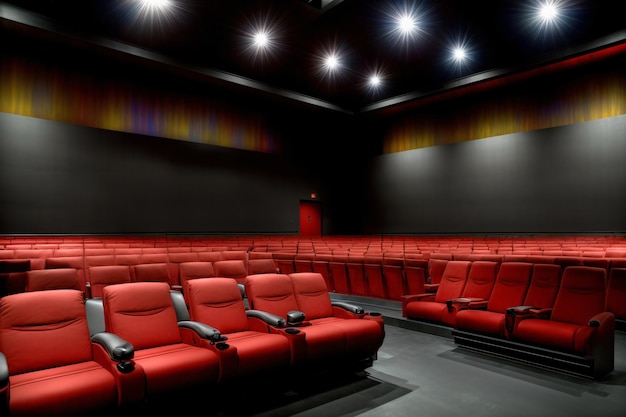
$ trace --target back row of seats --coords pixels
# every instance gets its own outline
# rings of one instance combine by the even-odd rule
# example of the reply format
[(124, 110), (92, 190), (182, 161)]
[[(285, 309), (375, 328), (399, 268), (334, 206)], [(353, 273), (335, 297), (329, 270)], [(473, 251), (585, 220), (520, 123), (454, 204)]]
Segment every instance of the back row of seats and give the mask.
[(384, 325), (382, 317), (350, 304), (331, 302), (323, 277), (318, 274), (269, 274), (249, 275), (243, 282), (252, 308), (245, 307), (237, 281), (230, 278), (195, 279), (188, 283), (188, 302), (165, 282), (136, 282), (108, 285), (102, 289), (102, 298), (85, 300), (84, 293), (75, 289), (44, 289), (6, 296), (0, 299), (0, 409), (3, 415), (22, 416), (81, 415), (158, 404), (162, 401), (185, 401), (191, 398), (205, 398), (213, 392), (218, 398), (222, 389), (245, 389), (246, 383), (270, 385), (274, 382), (287, 382), (316, 372), (370, 366), (384, 340)]

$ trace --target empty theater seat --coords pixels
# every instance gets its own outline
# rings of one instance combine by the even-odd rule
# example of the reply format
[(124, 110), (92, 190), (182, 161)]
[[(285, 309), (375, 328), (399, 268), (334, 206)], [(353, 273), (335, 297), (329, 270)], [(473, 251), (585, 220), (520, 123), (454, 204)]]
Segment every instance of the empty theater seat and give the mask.
[(245, 262), (242, 260), (221, 260), (213, 263), (214, 273), (215, 271), (215, 276), (235, 279), (239, 283), (243, 284), (245, 279), (248, 274), (247, 268)]
[(89, 281), (91, 298), (102, 298), (103, 290), (106, 286), (117, 284), (128, 283), (132, 282), (131, 271), (130, 267), (125, 265), (105, 265), (101, 266), (96, 266), (88, 268), (88, 274), (90, 278), (90, 283)]
[(248, 264), (248, 275), (254, 274), (273, 273), (279, 273), (279, 270), (272, 258), (260, 258), (256, 259), (249, 259)]
[[(227, 337), (227, 343), (236, 349), (237, 360), (230, 370), (222, 370), (222, 375), (229, 374), (221, 380), (228, 378), (242, 378), (241, 382), (253, 376), (266, 378), (266, 382), (272, 377), (276, 377), (289, 371), (291, 360), (291, 351), (288, 339), (282, 335), (269, 333), (265, 329), (253, 330), (247, 315), (246, 308), (236, 281), (228, 278), (204, 278), (189, 281), (187, 298), (189, 306), (189, 312), (191, 320), (205, 323), (219, 330), (221, 335)], [(224, 364), (223, 369), (230, 364)]]
[(219, 357), (213, 350), (183, 342), (183, 332), (191, 329), (179, 324), (168, 283), (159, 282), (134, 282), (125, 284), (110, 285), (103, 288), (102, 299), (106, 331), (122, 338), (132, 344), (135, 350), (134, 361), (145, 372), (145, 383), (146, 397), (148, 401), (158, 401), (174, 394), (181, 396), (176, 400), (184, 401), (184, 395), (196, 395), (198, 390), (207, 394), (218, 381), (220, 374)]
[(465, 287), (472, 262), (468, 261), (448, 261), (442, 277), (436, 292), (405, 296), (403, 300), (403, 316), (407, 318), (443, 324), (442, 320), (442, 316), (447, 309), (447, 301), (453, 299), (460, 297)]
[(211, 262), (195, 261), (197, 262), (187, 262), (179, 264), (180, 279), (181, 289), (185, 299), (187, 302), (188, 286), (190, 281), (196, 279), (215, 277), (213, 265)]
[(614, 366), (614, 345), (615, 317), (613, 313), (605, 311), (606, 283), (606, 270), (600, 268), (581, 266), (569, 266), (563, 272), (560, 288), (549, 316), (537, 316), (533, 314), (525, 314), (517, 318), (512, 333), (513, 340), (553, 349), (593, 359), (593, 367), (590, 371), (594, 377), (601, 377), (612, 371)]
[(522, 305), (528, 288), (533, 268), (533, 264), (513, 262), (506, 262), (501, 265), (490, 297), (486, 303), (486, 309), (470, 308), (457, 312), (456, 321), (455, 329), (483, 333), (499, 337), (509, 337), (506, 328), (506, 312), (508, 307)]
[(251, 309), (268, 313), (276, 317), (274, 325), (267, 327), (271, 331), (279, 331), (283, 333), (304, 334), (303, 346), (296, 346), (291, 342), (296, 365), (302, 365), (311, 369), (316, 369), (371, 362), (384, 337), (382, 317), (368, 314), (357, 307), (332, 303), (323, 277), (318, 273), (295, 273), (290, 275), (276, 274), (251, 275), (247, 277), (245, 285)]
[(78, 276), (77, 270), (72, 268), (60, 268), (56, 269), (48, 269), (29, 271), (27, 272), (26, 285), (26, 291), (37, 291), (59, 289), (71, 289), (83, 291), (83, 287)]
[[(122, 372), (116, 365), (123, 362), (129, 366), (133, 348), (122, 340), (111, 338), (107, 339), (118, 344), (108, 346), (109, 351), (102, 345), (90, 339), (82, 290), (52, 290), (30, 292), (3, 297), (0, 302), (0, 368), (3, 377), (0, 381), (0, 414), (14, 416), (73, 416), (96, 415), (102, 411), (115, 412), (117, 408), (144, 400), (142, 369), (126, 366)], [(95, 338), (105, 344), (104, 338)]]

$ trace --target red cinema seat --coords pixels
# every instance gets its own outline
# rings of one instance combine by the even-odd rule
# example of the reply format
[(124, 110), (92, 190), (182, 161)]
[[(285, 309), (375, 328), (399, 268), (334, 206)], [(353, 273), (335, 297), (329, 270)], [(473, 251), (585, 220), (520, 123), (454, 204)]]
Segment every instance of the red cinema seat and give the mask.
[(196, 279), (216, 277), (212, 262), (205, 262), (197, 261), (195, 262), (186, 262), (179, 265), (181, 288), (186, 302), (188, 302), (187, 298), (189, 282)]
[(560, 286), (562, 271), (561, 266), (554, 264), (534, 264), (531, 281), (523, 303), (524, 306), (531, 306), (537, 309), (545, 309), (552, 308)]
[(444, 310), (447, 310), (447, 300), (454, 299), (460, 297), (466, 284), (472, 262), (468, 261), (448, 261), (440, 283), (435, 293), (428, 293), (406, 296), (403, 300), (403, 316), (410, 319), (420, 320), (442, 324), (441, 318)]
[(349, 256), (347, 251), (342, 251), (333, 254), (328, 264), (329, 269), (334, 292), (342, 294), (351, 294), (350, 286), (350, 282), (348, 278), (348, 272), (347, 265)]
[(378, 315), (372, 316), (361, 310), (356, 311), (339, 302), (332, 303), (323, 277), (318, 273), (295, 273), (289, 275), (292, 281), (293, 289), (299, 311), (304, 312), (306, 321), (313, 326), (329, 324), (341, 328), (345, 334), (346, 350), (348, 357), (356, 359), (374, 358), (384, 339), (384, 326), (382, 318)]
[(131, 274), (135, 282), (143, 282), (147, 281), (164, 282), (171, 286), (173, 285), (170, 281), (168, 263), (149, 263), (147, 264), (139, 264), (131, 266), (132, 271)]
[(460, 311), (456, 315), (456, 329), (487, 334), (499, 337), (509, 337), (506, 328), (506, 312), (509, 307), (522, 305), (531, 277), (533, 265), (529, 263), (505, 262), (500, 267), (493, 290), (484, 310), (471, 307)]
[(406, 295), (405, 285), (404, 264), (404, 259), (395, 253), (388, 254), (386, 252), (383, 256), (383, 263), (382, 267), (385, 286), (387, 296), (392, 300), (401, 300), (404, 295)]
[(223, 260), (213, 263), (214, 272), (216, 277), (230, 278), (234, 279), (239, 283), (243, 284), (245, 279), (248, 274), (247, 268), (243, 260)]
[(364, 254), (364, 266), (365, 280), (368, 286), (368, 292), (369, 296), (382, 299), (387, 299), (387, 294), (383, 270), (383, 253), (378, 254)]
[(522, 342), (566, 352), (595, 359), (593, 373), (595, 377), (606, 375), (614, 369), (614, 349), (615, 315), (605, 310), (606, 288), (606, 269), (582, 266), (569, 266), (563, 272), (560, 287), (549, 318), (539, 317), (529, 314), (517, 317), (511, 339)]
[(73, 416), (96, 415), (103, 411), (113, 413), (121, 406), (143, 400), (143, 374), (140, 369), (135, 369), (130, 366), (122, 373), (115, 364), (132, 359), (132, 346), (118, 339), (116, 360), (112, 360), (103, 345), (91, 341), (88, 327), (82, 290), (52, 290), (30, 292), (3, 297), (0, 301), (0, 369), (7, 373), (0, 381), (0, 414), (6, 416)]
[(254, 274), (275, 273), (280, 272), (272, 258), (259, 258), (257, 259), (250, 259), (248, 262), (248, 274), (250, 275)]
[(349, 286), (350, 294), (360, 296), (369, 296), (368, 285), (366, 279), (364, 264), (365, 262), (365, 256), (362, 254), (349, 254), (346, 264), (347, 277), (349, 282)]
[(228, 278), (206, 278), (190, 280), (188, 284), (188, 294), (189, 312), (191, 320), (207, 324), (219, 330), (222, 336), (226, 336), (228, 344), (236, 349), (237, 358), (236, 365), (229, 376), (234, 378), (267, 377), (283, 374), (290, 369), (291, 355), (290, 344), (287, 338), (279, 334), (268, 333), (265, 329), (253, 330), (247, 316), (246, 308), (236, 281)]
[[(288, 313), (300, 311), (294, 292), (291, 278), (285, 274), (258, 274), (248, 276), (245, 281), (245, 288), (250, 308), (277, 316), (280, 320), (276, 326), (267, 327), (270, 331), (284, 334), (293, 333), (291, 338), (293, 359), (294, 365), (301, 366), (309, 366), (322, 365), (330, 360), (344, 357), (346, 346), (345, 334), (341, 328), (330, 326), (302, 326), (302, 317), (298, 315), (299, 322), (292, 321)], [(305, 335), (296, 339), (298, 335)]]
[(295, 266), (295, 262), (296, 252), (273, 252), (273, 258), (277, 266), (282, 274), (286, 274), (291, 273), (296, 271)]
[(134, 282), (130, 283), (106, 286), (103, 290), (102, 298), (106, 331), (115, 334), (133, 345), (135, 351), (134, 362), (143, 369), (145, 374), (145, 389), (148, 402), (167, 398), (171, 401), (173, 394), (180, 396), (177, 400), (183, 400), (185, 394), (192, 395), (197, 389), (207, 393), (218, 382), (220, 374), (220, 364), (218, 355), (213, 350), (183, 342), (184, 327), (179, 324), (168, 283), (159, 282)]
[[(76, 270), (81, 290), (87, 292), (87, 284), (84, 268), (84, 258), (81, 254), (80, 256), (75, 256), (59, 257), (47, 258), (45, 264), (45, 269), (66, 268), (72, 268)], [(88, 296), (90, 294), (85, 294)]]
[(440, 321), (451, 327), (455, 327), (456, 315), (458, 311), (467, 308), (471, 305), (475, 308), (485, 308), (491, 294), (496, 278), (500, 263), (493, 261), (473, 261), (469, 271), (467, 280), (460, 297), (448, 300), (446, 303), (446, 309), (442, 311)]
[(436, 292), (438, 286), (441, 281), (444, 272), (446, 267), (449, 260), (448, 259), (430, 258), (429, 261), (428, 278), (428, 282), (425, 286), (427, 292)]
[(104, 265), (102, 266), (98, 266), (90, 267), (88, 271), (90, 278), (90, 290), (91, 298), (101, 298), (105, 286), (132, 282), (130, 267), (125, 265)]
[(37, 291), (59, 289), (71, 289), (83, 291), (83, 287), (78, 276), (77, 270), (72, 268), (60, 268), (56, 269), (48, 269), (29, 271), (27, 272), (26, 285), (26, 291)]
[(407, 254), (405, 257), (405, 263), (404, 268), (407, 287), (407, 294), (420, 294), (426, 292), (426, 280), (429, 264), (428, 260), (424, 259), (421, 254), (417, 255), (413, 254)]

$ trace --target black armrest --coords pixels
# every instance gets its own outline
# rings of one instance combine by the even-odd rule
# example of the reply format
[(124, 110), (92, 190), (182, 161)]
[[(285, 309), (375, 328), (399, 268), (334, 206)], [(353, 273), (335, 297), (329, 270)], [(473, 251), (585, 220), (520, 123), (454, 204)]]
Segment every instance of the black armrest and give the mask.
[(286, 324), (285, 319), (279, 316), (267, 312), (251, 309), (253, 310), (246, 310), (246, 314), (248, 317), (257, 318), (274, 327), (283, 328)]
[(595, 328), (600, 327), (600, 321), (596, 319), (593, 319), (589, 321), (588, 325)]
[(352, 313), (357, 314), (364, 314), (365, 312), (363, 308), (349, 303), (336, 301), (332, 301), (332, 305), (346, 310)]
[(4, 354), (0, 352), (0, 392), (3, 387), (7, 387), (9, 383), (9, 373), (8, 364), (6, 358)]
[(510, 314), (526, 314), (530, 313), (530, 310), (537, 308), (533, 306), (514, 306), (516, 307), (511, 307), (507, 308), (507, 313)]
[(294, 325), (296, 326), (303, 323), (306, 317), (305, 313), (301, 311), (294, 310), (287, 312), (287, 325), (291, 326)]
[(112, 333), (100, 332), (91, 337), (91, 341), (104, 347), (112, 360), (117, 361), (127, 361), (133, 359), (134, 355), (134, 346), (120, 337)]
[(184, 320), (186, 321), (179, 321), (178, 323), (179, 327), (186, 328), (191, 330), (198, 334), (201, 338), (209, 340), (213, 343), (227, 341), (227, 336), (222, 336), (219, 330), (213, 327), (203, 323), (192, 321)]

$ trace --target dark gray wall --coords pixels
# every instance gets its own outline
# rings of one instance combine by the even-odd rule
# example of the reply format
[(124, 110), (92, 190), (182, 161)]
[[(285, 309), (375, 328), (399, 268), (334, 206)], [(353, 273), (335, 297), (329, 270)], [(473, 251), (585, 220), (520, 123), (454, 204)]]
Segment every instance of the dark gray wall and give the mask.
[(403, 152), (379, 156), (373, 160), (369, 175), (368, 193), (371, 198), (364, 230), (369, 233), (392, 234), (568, 233), (626, 232), (626, 115), (573, 125)]
[(280, 156), (89, 128), (22, 116), (0, 113), (0, 234), (110, 234), (155, 233), (276, 233), (289, 234), (299, 232), (299, 202), (320, 188), (305, 170)]

